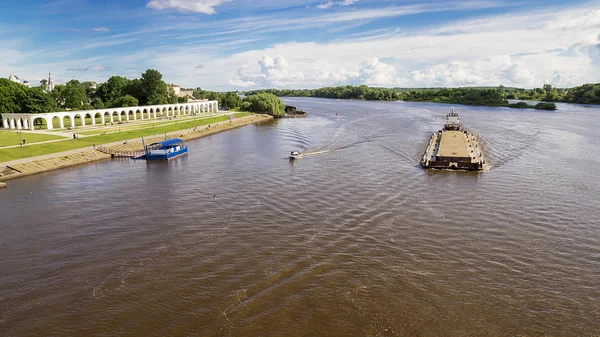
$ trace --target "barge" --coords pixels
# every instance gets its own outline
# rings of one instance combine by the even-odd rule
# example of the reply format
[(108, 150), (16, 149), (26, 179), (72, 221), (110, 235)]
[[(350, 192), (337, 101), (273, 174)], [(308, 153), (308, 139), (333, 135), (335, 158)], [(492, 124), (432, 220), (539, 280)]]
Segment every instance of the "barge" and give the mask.
[(483, 170), (485, 161), (480, 144), (476, 135), (464, 129), (460, 123), (459, 114), (452, 109), (446, 116), (444, 128), (434, 133), (421, 160), (421, 166), (425, 168), (461, 170)]

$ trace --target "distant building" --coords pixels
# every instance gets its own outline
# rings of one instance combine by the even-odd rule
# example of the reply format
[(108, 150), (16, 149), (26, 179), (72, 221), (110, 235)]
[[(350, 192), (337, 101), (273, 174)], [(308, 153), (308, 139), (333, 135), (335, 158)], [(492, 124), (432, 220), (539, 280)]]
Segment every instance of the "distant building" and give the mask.
[(182, 97), (193, 97), (193, 90), (180, 90), (180, 92), (179, 96)]
[(172, 88), (176, 96), (180, 97), (181, 90), (180, 86), (175, 84), (168, 85), (170, 86), (168, 87)]
[(52, 78), (51, 72), (49, 72), (49, 77), (46, 84), (46, 88), (45, 88), (47, 92), (51, 92), (53, 90), (55, 86), (54, 82)]
[(182, 88), (178, 85), (176, 84), (172, 84), (168, 86), (171, 88), (172, 88), (174, 92), (177, 97), (192, 97), (193, 99), (193, 90), (180, 89)]
[(9, 78), (10, 81), (17, 83), (21, 83), (19, 77), (18, 77), (12, 73), (10, 73)]
[(27, 81), (25, 81), (21, 82), (21, 81), (18, 76), (17, 76), (12, 73), (10, 73), (9, 78), (10, 81), (21, 84), (29, 88), (30, 87), (30, 83)]

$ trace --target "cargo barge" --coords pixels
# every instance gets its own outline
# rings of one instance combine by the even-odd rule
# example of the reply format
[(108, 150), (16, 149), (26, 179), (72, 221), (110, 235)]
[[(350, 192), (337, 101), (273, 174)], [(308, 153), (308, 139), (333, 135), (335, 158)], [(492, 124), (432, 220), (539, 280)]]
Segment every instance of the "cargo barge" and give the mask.
[(457, 112), (453, 110), (446, 115), (445, 125), (443, 129), (438, 131), (433, 134), (421, 161), (421, 166), (425, 168), (461, 170), (483, 170), (485, 161), (477, 136), (463, 129)]

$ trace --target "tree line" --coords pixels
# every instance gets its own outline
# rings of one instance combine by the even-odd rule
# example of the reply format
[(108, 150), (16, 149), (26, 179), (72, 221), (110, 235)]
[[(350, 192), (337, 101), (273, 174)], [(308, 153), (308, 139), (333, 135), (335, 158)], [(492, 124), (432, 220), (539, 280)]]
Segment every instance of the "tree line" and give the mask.
[(317, 97), (324, 98), (347, 99), (374, 100), (394, 101), (400, 98), (396, 90), (388, 88), (383, 88), (369, 87), (365, 85), (356, 86), (346, 85), (348, 86), (327, 87), (316, 89), (271, 89), (248, 91), (244, 94), (249, 95), (259, 93), (270, 93), (280, 97)]
[(81, 82), (73, 79), (65, 84), (56, 85), (51, 92), (46, 92), (46, 80), (41, 80), (39, 86), (29, 88), (4, 78), (0, 80), (0, 114), (7, 113), (39, 113), (72, 110), (83, 110), (134, 106), (143, 105), (172, 104), (180, 102), (187, 102), (187, 97), (178, 97), (173, 90), (162, 79), (162, 74), (155, 69), (147, 69), (139, 79), (130, 79), (119, 76), (113, 76), (95, 88), (92, 82)]
[[(149, 69), (142, 73), (139, 79), (130, 79), (120, 76), (112, 76), (105, 82), (94, 87), (92, 82), (81, 82), (73, 79), (65, 84), (56, 85), (51, 92), (46, 91), (46, 80), (41, 80), (39, 86), (30, 88), (6, 79), (0, 79), (0, 114), (13, 113), (40, 113), (71, 110), (82, 110), (151, 105), (182, 103), (187, 102), (188, 97), (178, 97), (173, 90), (162, 79), (162, 74), (155, 69)], [(193, 92), (194, 98), (199, 99), (217, 100), (221, 107), (233, 110), (250, 111), (280, 116), (285, 114), (285, 104), (276, 96), (269, 93), (261, 93), (243, 98), (236, 92), (221, 92), (207, 91), (197, 87)]]
[[(586, 84), (570, 88), (556, 88), (551, 85), (547, 84), (539, 88), (528, 89), (504, 87), (505, 86), (493, 87), (440, 88), (376, 88), (363, 85), (359, 86), (347, 86), (327, 87), (316, 89), (270, 89), (247, 91), (246, 95), (264, 92), (273, 94), (280, 97), (314, 97), (344, 99), (388, 100), (426, 101), (476, 105), (487, 105), (510, 106), (507, 100), (530, 100), (550, 103), (559, 102), (581, 104), (600, 104), (600, 83)], [(553, 106), (549, 104), (543, 104), (539, 107), (548, 108)], [(523, 103), (518, 105), (519, 109), (523, 107)], [(511, 107), (517, 107), (515, 102)]]

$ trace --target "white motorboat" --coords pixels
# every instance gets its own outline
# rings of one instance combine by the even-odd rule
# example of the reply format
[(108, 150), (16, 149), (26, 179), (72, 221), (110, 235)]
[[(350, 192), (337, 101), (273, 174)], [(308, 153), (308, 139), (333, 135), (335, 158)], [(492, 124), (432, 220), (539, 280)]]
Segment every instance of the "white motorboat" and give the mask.
[(291, 151), (290, 155), (289, 156), (290, 159), (296, 159), (300, 157), (301, 153), (298, 151)]

